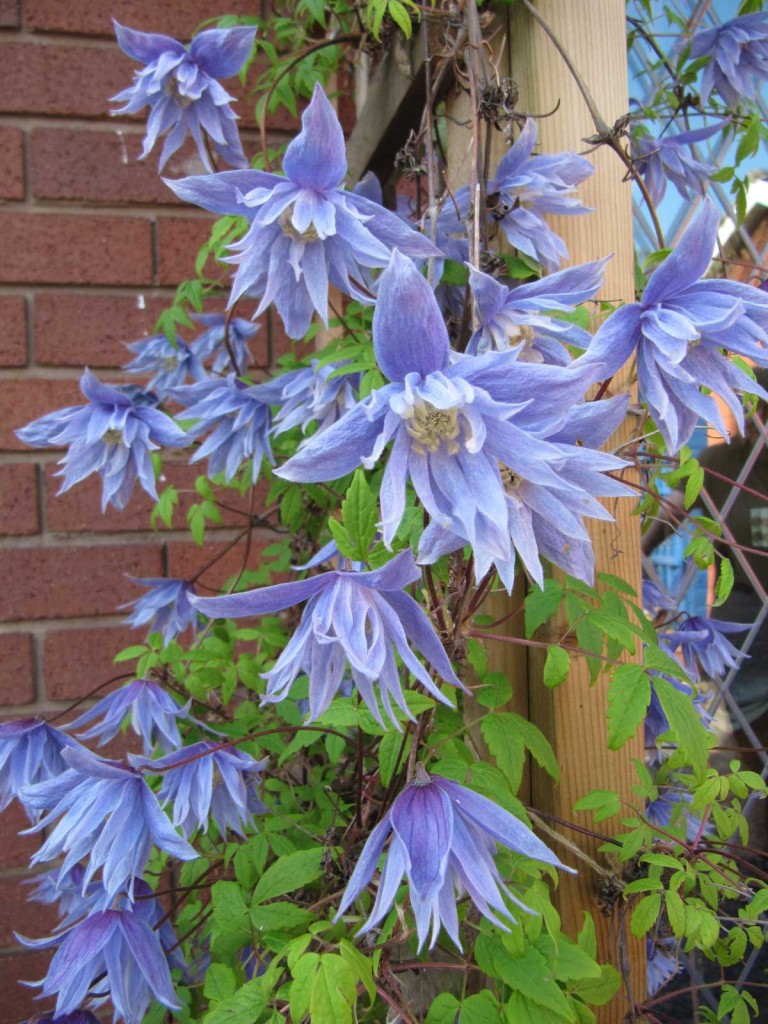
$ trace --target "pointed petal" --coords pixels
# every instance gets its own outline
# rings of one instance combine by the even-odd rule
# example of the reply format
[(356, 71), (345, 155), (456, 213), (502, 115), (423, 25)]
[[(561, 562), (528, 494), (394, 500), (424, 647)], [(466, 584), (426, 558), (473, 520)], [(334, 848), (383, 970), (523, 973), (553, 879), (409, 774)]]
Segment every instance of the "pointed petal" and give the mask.
[(642, 303), (645, 308), (668, 299), (695, 283), (704, 275), (711, 261), (715, 247), (720, 216), (719, 210), (712, 200), (705, 199), (698, 214), (683, 234), (674, 250), (653, 273), (643, 295)]
[(303, 187), (324, 191), (338, 187), (342, 183), (347, 171), (344, 136), (337, 114), (318, 81), (315, 86), (312, 100), (302, 116), (302, 131), (288, 146), (283, 161), (283, 170), (287, 177)]
[(339, 575), (335, 572), (328, 572), (306, 579), (261, 588), (247, 592), (211, 598), (200, 598), (194, 595), (189, 596), (190, 604), (200, 612), (210, 618), (233, 618), (250, 617), (273, 613), (304, 602), (333, 583)]
[(157, 60), (163, 53), (170, 52), (182, 56), (185, 52), (184, 45), (172, 38), (161, 34), (145, 33), (125, 27), (113, 19), (113, 23), (118, 44), (125, 54), (134, 60), (147, 64)]
[(256, 170), (235, 170), (206, 175), (197, 175), (175, 180), (164, 178), (164, 182), (181, 199), (216, 213), (248, 217), (253, 215), (248, 207), (241, 201), (241, 197), (258, 187), (272, 189), (285, 181), (280, 176)]
[(385, 408), (371, 420), (368, 415), (365, 403), (359, 403), (327, 429), (312, 436), (299, 451), (284, 464), (273, 471), (281, 478), (297, 482), (336, 481), (360, 466), (363, 458), (369, 455), (381, 430)]
[(227, 29), (209, 29), (199, 33), (192, 41), (189, 52), (199, 67), (214, 78), (228, 78), (238, 73), (249, 56), (252, 48), (257, 29), (253, 27), (235, 27)]

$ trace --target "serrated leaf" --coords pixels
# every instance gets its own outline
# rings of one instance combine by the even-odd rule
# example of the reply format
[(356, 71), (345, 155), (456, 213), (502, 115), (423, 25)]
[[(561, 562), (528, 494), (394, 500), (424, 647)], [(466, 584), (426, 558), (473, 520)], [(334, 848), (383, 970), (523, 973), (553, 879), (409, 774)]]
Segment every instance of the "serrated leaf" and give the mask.
[(214, 926), (212, 936), (213, 946), (217, 953), (225, 956), (236, 952), (251, 941), (251, 928), (248, 907), (241, 889), (237, 883), (228, 881), (217, 881), (211, 888)]
[(507, 778), (513, 791), (519, 788), (526, 759), (524, 745), (521, 737), (512, 724), (511, 715), (502, 714), (498, 715), (487, 715), (482, 719), (481, 730), (490, 753), (495, 762)]
[(633, 737), (644, 718), (651, 698), (651, 689), (647, 674), (643, 666), (635, 665), (620, 665), (613, 670), (608, 687), (607, 700), (608, 745), (611, 750), (617, 750)]
[(653, 678), (653, 687), (669, 723), (671, 731), (679, 747), (688, 758), (697, 776), (703, 774), (707, 763), (708, 751), (712, 737), (702, 723), (694, 706), (692, 698), (678, 690), (671, 682), (659, 676)]
[(684, 505), (685, 509), (689, 509), (694, 503), (699, 496), (704, 483), (704, 470), (697, 462), (686, 482), (684, 494)]
[(220, 1001), (226, 999), (235, 993), (237, 986), (237, 980), (233, 970), (225, 964), (219, 963), (212, 963), (206, 972), (204, 986), (204, 994), (207, 999)]
[(487, 990), (465, 998), (461, 1006), (459, 1018), (459, 1024), (498, 1024), (500, 1017), (500, 1006), (495, 996)]
[(661, 893), (652, 893), (640, 900), (632, 912), (631, 931), (635, 937), (640, 938), (650, 931), (658, 919), (661, 907)]
[(262, 978), (257, 978), (248, 982), (230, 997), (217, 1004), (215, 1008), (207, 1013), (203, 1019), (203, 1024), (251, 1024), (258, 1019), (266, 1006), (266, 1000), (263, 990)]
[(313, 980), (310, 998), (310, 1017), (313, 1024), (352, 1024), (357, 985), (356, 971), (338, 954), (324, 954), (320, 958), (316, 973)]
[(609, 1002), (620, 988), (622, 983), (622, 978), (618, 971), (609, 964), (600, 965), (601, 976), (599, 980), (587, 979), (575, 984), (574, 989), (582, 999), (595, 1006), (602, 1006)]
[(676, 938), (680, 938), (684, 935), (685, 919), (685, 910), (682, 898), (675, 890), (670, 890), (665, 893), (665, 905), (668, 919), (671, 927)]
[(508, 702), (512, 696), (512, 686), (508, 678), (503, 673), (493, 672), (483, 676), (482, 685), (475, 693), (475, 698), (480, 705), (487, 708), (496, 708)]
[(373, 964), (372, 960), (366, 956), (349, 941), (342, 938), (339, 943), (339, 950), (342, 957), (355, 972), (357, 976), (364, 986), (370, 998), (372, 1005), (376, 998), (376, 986), (374, 981)]
[(424, 1024), (455, 1024), (456, 1018), (460, 1008), (460, 1004), (457, 998), (453, 995), (449, 993), (441, 993), (432, 1003), (426, 1018)]
[(619, 813), (621, 809), (621, 802), (617, 792), (606, 790), (594, 790), (579, 800), (574, 805), (574, 809), (578, 811), (593, 811), (594, 820), (598, 822)]
[(734, 584), (734, 571), (730, 559), (726, 557), (722, 557), (720, 563), (718, 576), (715, 591), (714, 607), (718, 607), (724, 604), (730, 595)]
[(322, 873), (321, 861), (323, 856), (323, 849), (297, 851), (281, 857), (267, 869), (257, 883), (253, 896), (254, 905), (299, 889), (320, 877)]
[[(399, 758), (402, 765), (403, 758), (407, 758), (411, 742), (410, 735), (406, 737), (405, 745), (403, 749), (403, 735), (389, 730), (382, 738), (378, 751), (380, 777), (383, 785), (387, 786), (391, 780)], [(401, 747), (404, 753), (400, 756)]]
[(361, 561), (367, 558), (368, 552), (376, 537), (379, 514), (377, 501), (370, 488), (363, 470), (356, 470), (341, 507), (343, 524), (353, 547), (353, 558)]
[(124, 649), (117, 654), (113, 660), (115, 664), (117, 664), (136, 659), (148, 653), (147, 647), (140, 645), (135, 645)]
[(548, 648), (543, 673), (543, 682), (550, 690), (559, 686), (567, 679), (570, 668), (570, 658), (568, 652), (557, 646), (553, 645)]

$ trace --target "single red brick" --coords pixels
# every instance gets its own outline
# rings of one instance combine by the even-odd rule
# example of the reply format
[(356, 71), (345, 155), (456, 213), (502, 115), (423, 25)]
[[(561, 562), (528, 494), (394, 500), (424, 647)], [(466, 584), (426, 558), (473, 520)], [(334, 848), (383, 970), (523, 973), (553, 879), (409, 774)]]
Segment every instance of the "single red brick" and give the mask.
[[(211, 18), (211, 0), (186, 0), (182, 5), (176, 0), (112, 0), (108, 6), (85, 0), (69, 0), (66, 4), (58, 0), (26, 0), (26, 20), (30, 30), (114, 37), (112, 17), (120, 23), (141, 31), (166, 34), (181, 40), (188, 40), (203, 23)], [(250, 0), (226, 0), (226, 13), (237, 15), (252, 15), (259, 12), (259, 5)]]
[(27, 362), (26, 310), (26, 304), (23, 296), (14, 295), (0, 296), (0, 366), (13, 367), (25, 366)]
[(12, 38), (0, 41), (0, 108), (3, 113), (20, 113), (105, 118), (110, 110), (110, 97), (131, 83), (131, 62), (121, 54), (116, 44), (80, 46), (38, 41), (18, 41)]
[[(23, 133), (21, 129), (9, 126), (0, 126), (0, 198), (15, 200), (24, 199), (23, 144)], [(0, 8), (0, 17), (2, 12)]]
[(135, 295), (97, 295), (68, 292), (36, 293), (33, 303), (34, 360), (38, 365), (115, 368), (122, 366), (132, 357), (125, 344), (152, 334), (160, 314), (173, 300), (153, 292), (139, 292)]
[(152, 255), (151, 222), (147, 218), (98, 215), (34, 214), (9, 212), (0, 214), (0, 236), (4, 240), (0, 255), (0, 283), (19, 283), (137, 285), (150, 283), (152, 276)]
[(0, 466), (0, 535), (9, 535), (14, 536), (35, 534), (39, 532), (40, 525), (37, 477), (37, 466), (31, 463), (9, 464)]
[(39, 835), (20, 835), (22, 831), (30, 827), (30, 821), (18, 803), (12, 802), (0, 815), (0, 869), (26, 867), (30, 860), (41, 844), (41, 839)]
[(119, 605), (132, 598), (134, 588), (126, 576), (152, 577), (161, 575), (161, 554), (159, 545), (140, 545), (5, 549), (0, 552), (0, 579), (14, 582), (0, 594), (0, 619), (7, 621), (30, 619), (62, 619), (73, 617), (106, 615), (115, 613)]
[[(158, 174), (154, 153), (145, 161), (139, 161), (144, 134), (140, 129), (117, 124), (108, 130), (43, 127), (32, 129), (30, 141), (31, 191), (35, 198), (57, 200), (80, 200), (92, 203), (126, 204), (130, 203), (181, 204), (179, 200)], [(164, 170), (164, 177), (177, 178), (206, 172), (195, 145), (191, 140), (171, 158)]]
[[(80, 533), (85, 532), (108, 533), (152, 530), (150, 516), (155, 503), (143, 490), (137, 488), (126, 509), (121, 512), (109, 508), (105, 514), (101, 510), (102, 487), (98, 477), (90, 477), (63, 494), (57, 494), (62, 482), (56, 475), (57, 465), (46, 465), (45, 470), (45, 494), (46, 522), (48, 530), (55, 533)], [(203, 472), (203, 467), (189, 465), (176, 459), (175, 455), (166, 459), (158, 489), (159, 493), (170, 484), (176, 487), (180, 502), (174, 512), (171, 529), (186, 529), (186, 514), (191, 505), (200, 501), (194, 486), (197, 476)], [(238, 515), (225, 509), (222, 513), (222, 527), (243, 527), (247, 521), (246, 515)], [(223, 499), (230, 507), (246, 509), (246, 501), (234, 492), (228, 492)], [(159, 530), (166, 529), (159, 518), (154, 527)], [(211, 530), (221, 528), (213, 524)], [(185, 457), (181, 452), (179, 460)]]
[(7, 948), (21, 945), (14, 937), (14, 932), (22, 932), (25, 936), (42, 937), (51, 933), (57, 925), (59, 917), (55, 907), (26, 899), (31, 889), (29, 884), (22, 884), (22, 878), (16, 876), (8, 878), (0, 879), (0, 948)]
[[(143, 642), (144, 634), (129, 627), (111, 626), (99, 628), (54, 629), (45, 633), (43, 653), (44, 686), (46, 697), (52, 701), (74, 701), (92, 695), (96, 698), (101, 697), (113, 687), (96, 688), (114, 678), (130, 671), (132, 663), (125, 665), (114, 665), (114, 656), (126, 647)], [(132, 592), (138, 592), (139, 588), (132, 584), (128, 584)], [(126, 600), (132, 599), (133, 593), (126, 596)]]
[(20, 25), (20, 4), (19, 0), (0, 0), (0, 27), (5, 28), (18, 28)]
[(157, 222), (157, 244), (158, 258), (157, 283), (161, 285), (175, 285), (182, 281), (195, 277), (195, 263), (199, 248), (209, 239), (213, 219), (206, 217), (191, 218), (171, 217), (158, 217)]
[(51, 380), (30, 378), (24, 379), (5, 380), (0, 382), (0, 450), (31, 452), (30, 448), (15, 437), (13, 431), (26, 425), (35, 419), (53, 411), (72, 405), (84, 404), (84, 399), (75, 380)]
[(25, 1021), (40, 1014), (44, 1016), (46, 1010), (53, 1011), (54, 999), (37, 1000), (39, 989), (26, 987), (20, 982), (38, 980), (46, 975), (53, 951), (47, 952), (30, 951), (21, 953), (14, 952), (0, 956), (0, 1002), (5, 1020), (9, 1022)]
[[(25, 633), (15, 633), (11, 634), (0, 634), (0, 705), (14, 706), (32, 703), (35, 699), (34, 665), (32, 647), (32, 635)], [(0, 852), (0, 867), (3, 867), (3, 856)], [(0, 841), (0, 850), (2, 850), (2, 841)]]

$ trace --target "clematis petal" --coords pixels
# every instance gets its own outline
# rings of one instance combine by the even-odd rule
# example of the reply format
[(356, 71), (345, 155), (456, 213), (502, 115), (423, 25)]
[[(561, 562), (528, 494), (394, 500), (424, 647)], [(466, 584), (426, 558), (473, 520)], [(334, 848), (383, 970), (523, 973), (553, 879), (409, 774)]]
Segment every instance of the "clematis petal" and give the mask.
[(340, 186), (347, 172), (347, 165), (343, 132), (336, 113), (319, 82), (315, 84), (312, 100), (302, 116), (302, 131), (289, 145), (283, 158), (283, 169), (288, 178), (303, 187), (322, 191)]

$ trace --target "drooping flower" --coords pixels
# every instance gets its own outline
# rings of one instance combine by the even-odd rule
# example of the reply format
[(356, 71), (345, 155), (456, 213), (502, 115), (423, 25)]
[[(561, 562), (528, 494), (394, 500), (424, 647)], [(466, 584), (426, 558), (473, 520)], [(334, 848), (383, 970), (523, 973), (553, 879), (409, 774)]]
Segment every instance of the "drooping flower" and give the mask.
[(504, 899), (504, 895), (523, 910), (532, 913), (505, 885), (492, 858), (496, 843), (532, 859), (570, 871), (525, 824), (490, 800), (446, 778), (428, 774), (420, 763), (413, 781), (407, 785), (371, 833), (345, 891), (336, 915), (336, 921), (370, 883), (390, 833), (392, 837), (372, 911), (360, 933), (368, 932), (389, 912), (404, 873), (408, 879), (409, 893), (421, 949), (432, 925), (430, 948), (436, 944), (441, 924), (457, 947), (461, 948), (456, 896), (466, 892), (481, 914), (501, 928), (506, 928), (500, 917), (515, 921)]
[(273, 434), (278, 435), (300, 425), (304, 431), (312, 424), (316, 423), (318, 433), (326, 429), (357, 403), (361, 376), (359, 372), (330, 377), (333, 372), (343, 367), (346, 363), (329, 363), (320, 367), (318, 360), (312, 360), (310, 366), (290, 371), (277, 379), (282, 383), (281, 407), (274, 420)]
[[(233, 372), (237, 375), (244, 373), (253, 361), (253, 357), (247, 343), (259, 330), (261, 326), (236, 316), (231, 319), (227, 329), (227, 317), (222, 314), (192, 314), (193, 320), (205, 326), (205, 330), (192, 341), (190, 347), (197, 359), (202, 363), (213, 357), (212, 369), (214, 373), (221, 374)], [(232, 355), (237, 365), (232, 366)], [(230, 345), (227, 349), (227, 339)]]
[(680, 825), (684, 823), (686, 839), (690, 842), (702, 833), (702, 818), (691, 812), (692, 794), (687, 790), (669, 786), (659, 787), (657, 798), (648, 802), (645, 811), (645, 816), (650, 823), (665, 829)]
[(610, 377), (636, 352), (639, 388), (671, 453), (676, 453), (687, 442), (701, 416), (727, 438), (727, 430), (713, 394), (703, 394), (703, 387), (720, 396), (731, 411), (742, 433), (744, 429), (744, 411), (736, 389), (768, 399), (768, 394), (721, 351), (726, 349), (761, 366), (768, 366), (768, 295), (760, 289), (730, 280), (699, 278), (707, 270), (716, 241), (719, 215), (715, 204), (705, 199), (700, 213), (686, 230), (675, 249), (652, 274), (641, 301), (624, 306), (611, 315), (599, 329), (585, 354), (575, 364), (602, 363), (601, 376)]
[(128, 577), (134, 582), (149, 588), (149, 592), (121, 607), (134, 609), (125, 621), (135, 629), (148, 624), (150, 632), (161, 632), (166, 645), (190, 627), (195, 632), (199, 616), (188, 600), (192, 590), (192, 584), (185, 580), (172, 578), (144, 578)]
[(394, 214), (362, 196), (341, 188), (347, 169), (343, 132), (335, 111), (317, 83), (312, 100), (302, 116), (302, 131), (288, 146), (282, 163), (285, 177), (257, 170), (227, 172), (166, 182), (183, 199), (217, 213), (245, 216), (251, 222), (247, 234), (232, 247), (236, 253), (227, 260), (238, 265), (229, 305), (246, 292), (262, 298), (255, 317), (274, 302), (290, 337), (299, 338), (307, 332), (315, 309), (327, 326), (329, 283), (363, 302), (371, 302), (369, 269), (385, 267), (395, 246), (411, 257), (438, 255), (437, 249)]
[[(61, 754), (65, 749), (79, 746), (72, 738), (39, 718), (27, 718), (0, 724), (0, 811), (5, 810), (13, 798), (18, 798), (25, 787), (57, 777), (68, 767)], [(30, 815), (32, 821), (38, 816)]]
[(71, 1014), (79, 1010), (94, 988), (100, 998), (106, 990), (114, 1007), (116, 1019), (129, 1024), (142, 1024), (153, 997), (170, 1009), (181, 1009), (181, 1004), (174, 991), (167, 957), (158, 933), (124, 900), (120, 908), (97, 911), (69, 929), (46, 940), (24, 943), (39, 948), (60, 945), (42, 982), (42, 997), (56, 996), (56, 1016)]
[(253, 826), (253, 816), (268, 811), (257, 795), (267, 758), (257, 761), (249, 755), (233, 747), (222, 747), (220, 743), (203, 741), (182, 748), (154, 761), (135, 761), (153, 773), (162, 772), (164, 776), (158, 798), (163, 805), (172, 804), (173, 822), (188, 838), (198, 829), (206, 831), (210, 818), (216, 823), (220, 836), (224, 838), (228, 829), (243, 837), (245, 828)]
[(661, 610), (673, 612), (677, 610), (678, 602), (671, 596), (659, 585), (645, 578), (642, 582), (642, 605), (644, 610), (649, 613), (654, 613)]
[(209, 435), (196, 450), (190, 461), (194, 463), (208, 457), (208, 475), (223, 473), (229, 483), (245, 461), (252, 459), (252, 481), (257, 482), (263, 457), (273, 464), (273, 458), (269, 441), (271, 422), (271, 405), (279, 403), (281, 391), (279, 379), (249, 387), (232, 374), (225, 378), (215, 378), (172, 390), (171, 396), (187, 408), (178, 418), (183, 421), (198, 420), (188, 430), (189, 437), (199, 437), (211, 430)]
[(696, 682), (700, 681), (702, 673), (710, 680), (723, 679), (730, 669), (738, 668), (745, 655), (727, 639), (727, 635), (747, 631), (751, 628), (751, 624), (734, 623), (698, 616), (690, 616), (672, 632), (664, 634), (665, 643), (670, 649), (681, 648), (682, 662), (689, 677)]
[(714, 164), (703, 162), (695, 158), (690, 147), (723, 131), (723, 122), (696, 130), (655, 138), (649, 135), (633, 135), (631, 151), (635, 169), (643, 179), (653, 203), (658, 206), (665, 194), (667, 182), (671, 181), (683, 199), (690, 200), (699, 195), (703, 195), (710, 178), (717, 169)]
[[(670, 724), (658, 695), (656, 687), (652, 685), (650, 701), (646, 713), (644, 728), (646, 758), (650, 764), (659, 764), (664, 758), (665, 747), (659, 745), (659, 739), (670, 730)], [(711, 698), (691, 683), (654, 670), (649, 670), (648, 674), (651, 678), (659, 676), (691, 700), (702, 724), (707, 730), (711, 731), (713, 719), (707, 708)], [(659, 647), (672, 658), (675, 653), (662, 640)]]
[(69, 768), (56, 778), (26, 787), (21, 794), (22, 801), (34, 810), (47, 812), (30, 831), (37, 832), (59, 820), (32, 859), (32, 864), (55, 860), (64, 855), (58, 874), (64, 879), (73, 866), (84, 859), (88, 861), (83, 881), (84, 888), (101, 867), (105, 891), (111, 897), (127, 886), (131, 898), (134, 878), (142, 875), (153, 845), (181, 860), (195, 859), (197, 855), (193, 848), (175, 832), (141, 773), (123, 764), (102, 759), (81, 748), (70, 748), (63, 754)]
[(166, 135), (159, 166), (161, 171), (169, 158), (179, 149), (189, 134), (194, 138), (202, 162), (209, 171), (214, 171), (206, 144), (208, 139), (221, 158), (234, 167), (248, 166), (236, 126), (237, 117), (230, 105), (234, 100), (216, 79), (233, 77), (243, 66), (251, 53), (256, 29), (249, 27), (204, 30), (194, 37), (189, 47), (168, 36), (139, 32), (114, 22), (117, 42), (127, 56), (147, 66), (136, 72), (133, 85), (114, 96), (111, 100), (125, 103), (113, 114), (135, 114), (148, 105), (150, 110), (141, 158), (147, 158), (159, 137)]
[(488, 275), (470, 267), (470, 285), (476, 306), (478, 325), (467, 347), (468, 353), (481, 355), (490, 350), (509, 351), (520, 361), (541, 362), (565, 366), (572, 362), (566, 344), (585, 350), (591, 340), (589, 333), (575, 325), (546, 314), (550, 311), (569, 312), (581, 303), (593, 298), (603, 283), (603, 271), (607, 260), (600, 260), (567, 269), (532, 282), (510, 288)]
[(182, 745), (177, 720), (188, 718), (189, 703), (182, 708), (159, 684), (147, 679), (136, 679), (106, 696), (67, 726), (71, 730), (80, 729), (97, 719), (101, 719), (85, 731), (77, 735), (83, 740), (98, 739), (101, 747), (118, 734), (125, 719), (129, 716), (133, 731), (142, 738), (144, 751), (147, 755), (157, 746), (166, 751), (176, 750)]
[(541, 263), (546, 270), (555, 270), (569, 257), (565, 244), (546, 223), (546, 214), (569, 215), (588, 213), (588, 209), (572, 194), (576, 186), (594, 173), (594, 168), (585, 158), (569, 153), (536, 155), (532, 153), (537, 137), (536, 121), (528, 118), (519, 137), (500, 162), (494, 178), (487, 187), (492, 218), (497, 221), (510, 245)]
[(62, 877), (57, 869), (53, 869), (25, 880), (25, 884), (30, 884), (28, 900), (51, 906), (56, 904), (59, 918), (57, 927), (61, 932), (96, 910), (105, 909), (110, 901), (100, 880), (92, 879), (84, 885), (85, 868), (77, 863)]
[(650, 937), (646, 940), (647, 960), (647, 990), (649, 998), (653, 996), (673, 977), (681, 971), (682, 967), (677, 958), (668, 954), (663, 948), (670, 945), (669, 941), (655, 941)]
[(264, 702), (282, 701), (300, 672), (309, 675), (309, 722), (322, 715), (343, 685), (348, 666), (358, 692), (377, 720), (383, 724), (377, 700), (377, 691), (386, 714), (399, 729), (392, 705), (392, 699), (410, 719), (394, 655), (398, 654), (408, 672), (437, 699), (448, 703), (412, 651), (417, 650), (446, 682), (462, 687), (429, 620), (416, 601), (402, 589), (420, 577), (411, 551), (406, 549), (381, 568), (368, 572), (329, 571), (303, 580), (271, 586), (248, 592), (213, 598), (192, 598), (197, 609), (211, 617), (248, 617), (273, 613), (308, 600), (299, 626), (272, 669), (264, 676), (268, 681)]
[(760, 86), (768, 77), (768, 12), (757, 12), (732, 19), (714, 27), (701, 30), (695, 34), (691, 43), (690, 56), (693, 60), (710, 55), (711, 60), (704, 68), (700, 93), (702, 102), (706, 103), (713, 91), (719, 93), (729, 107), (737, 107), (744, 98), (755, 100), (759, 97)]
[[(110, 504), (121, 511), (127, 504), (137, 478), (146, 492), (157, 501), (155, 478), (150, 455), (161, 447), (184, 447), (190, 444), (190, 438), (166, 415), (153, 407), (133, 389), (100, 383), (86, 368), (79, 385), (89, 404), (52, 413), (15, 432), (20, 440), (32, 445), (46, 447), (69, 446), (69, 450), (60, 463), (63, 468), (59, 474), (64, 477), (60, 494), (94, 472), (98, 472), (103, 482), (102, 511)], [(55, 431), (53, 419), (60, 417), (61, 429)]]
[[(392, 383), (376, 390), (329, 429), (311, 439), (275, 473), (297, 483), (339, 479), (362, 464), (370, 469), (381, 460), (386, 444), (393, 442), (381, 487), (382, 539), (390, 547), (405, 509), (406, 480), (410, 479), (435, 526), (471, 545), (478, 579), (495, 565), (511, 564), (516, 547), (529, 565), (537, 565), (538, 546), (530, 528), (522, 522), (525, 514), (539, 512), (544, 520), (566, 531), (576, 530), (576, 540), (589, 544), (581, 522), (581, 515), (612, 518), (594, 498), (601, 494), (630, 494), (624, 486), (604, 475), (625, 466), (619, 459), (574, 443), (580, 438), (575, 424), (569, 427), (574, 405), (582, 400), (590, 371), (514, 361), (507, 352), (451, 360), (447, 331), (430, 286), (408, 260), (396, 253), (382, 278), (373, 322), (374, 347), (379, 367)], [(592, 403), (586, 414), (594, 432), (601, 419), (614, 423), (616, 404)], [(507, 499), (511, 492), (529, 512), (523, 513), (519, 530), (512, 534)], [(423, 540), (420, 561), (439, 557)]]
[(124, 367), (128, 373), (152, 375), (146, 386), (148, 390), (154, 391), (162, 398), (173, 388), (184, 385), (189, 378), (195, 381), (206, 380), (208, 375), (199, 358), (181, 338), (176, 337), (174, 344), (163, 334), (157, 334), (126, 345), (135, 354), (135, 358)]

